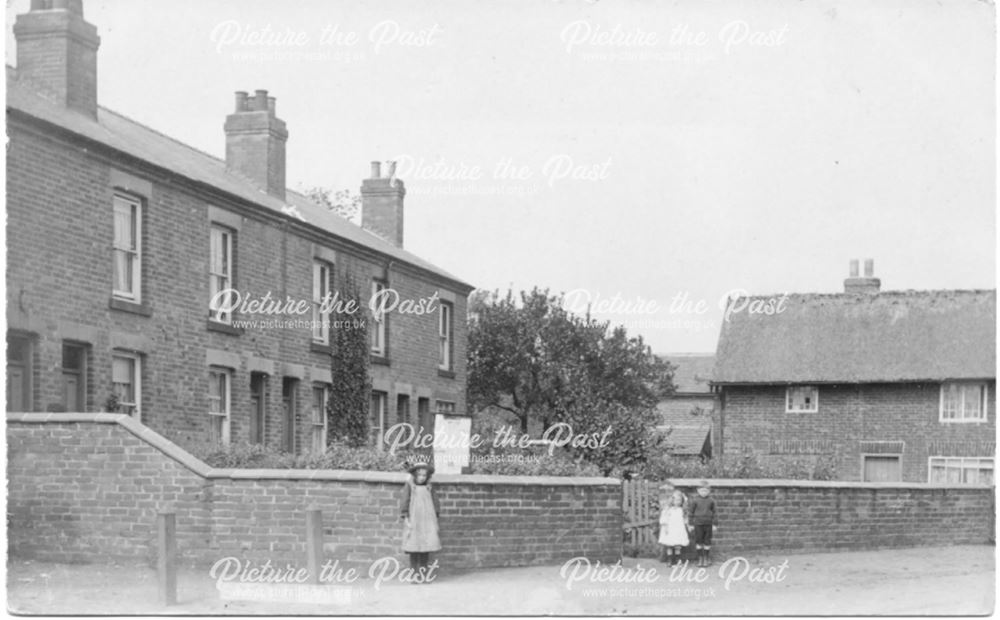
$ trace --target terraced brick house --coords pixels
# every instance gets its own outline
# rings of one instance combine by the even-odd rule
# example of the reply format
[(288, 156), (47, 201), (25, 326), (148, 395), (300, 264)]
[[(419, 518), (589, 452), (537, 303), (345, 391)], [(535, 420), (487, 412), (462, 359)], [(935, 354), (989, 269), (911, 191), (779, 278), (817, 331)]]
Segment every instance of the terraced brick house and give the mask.
[(727, 454), (751, 452), (765, 459), (833, 459), (839, 479), (851, 480), (970, 483), (992, 483), (994, 478), (996, 415), (996, 290), (883, 291), (869, 259), (862, 277), (854, 260), (842, 294), (788, 294), (780, 314), (734, 312), (722, 326), (712, 381), (720, 402), (716, 423), (717, 451)]
[[(372, 369), (371, 420), (374, 436), (397, 420), (432, 427), (434, 413), (465, 413), (466, 297), (473, 287), (403, 248), (404, 183), (376, 163), (362, 185), (361, 227), (285, 188), (287, 128), (266, 90), (236, 93), (233, 111), (225, 120), (225, 159), (214, 158), (97, 103), (97, 29), (84, 20), (82, 0), (32, 0), (31, 9), (16, 20), (17, 68), (7, 68), (7, 321), (7, 400), (11, 411), (98, 411), (112, 409), (129, 414), (182, 446), (249, 441), (297, 453), (323, 451), (329, 436), (324, 409), (331, 382), (331, 329), (345, 328), (326, 321), (321, 300), (350, 278), (366, 293), (392, 288), (401, 299), (434, 300), (432, 313), (421, 315), (390, 312), (378, 320), (366, 310), (354, 316), (370, 328)], [(305, 300), (307, 311), (294, 316), (262, 315), (246, 306), (226, 306), (228, 289), (256, 299)], [(298, 322), (264, 323), (279, 318)]]

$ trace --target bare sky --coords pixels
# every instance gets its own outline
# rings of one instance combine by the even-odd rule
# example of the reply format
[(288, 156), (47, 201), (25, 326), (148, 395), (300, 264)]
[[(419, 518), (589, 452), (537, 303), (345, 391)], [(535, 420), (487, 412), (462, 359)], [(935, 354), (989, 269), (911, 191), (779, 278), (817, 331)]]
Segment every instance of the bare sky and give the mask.
[[(617, 296), (652, 313), (600, 315), (632, 323), (657, 352), (714, 351), (721, 318), (719, 300), (735, 288), (757, 293), (839, 291), (850, 259), (872, 257), (885, 289), (995, 287), (995, 45), (993, 4), (969, 0), (845, 2), (776, 1), (770, 2), (636, 1), (352, 1), (84, 0), (85, 15), (103, 37), (99, 58), (100, 103), (214, 155), (224, 156), (223, 124), (237, 90), (269, 89), (289, 129), (288, 178), (290, 185), (357, 189), (371, 159), (399, 160), (399, 176), (407, 183), (406, 247), (483, 289), (544, 287), (607, 299)], [(14, 64), (11, 24), (29, 1), (17, 0), (7, 4), (7, 63)], [(669, 306), (679, 295), (693, 302), (687, 312)]]

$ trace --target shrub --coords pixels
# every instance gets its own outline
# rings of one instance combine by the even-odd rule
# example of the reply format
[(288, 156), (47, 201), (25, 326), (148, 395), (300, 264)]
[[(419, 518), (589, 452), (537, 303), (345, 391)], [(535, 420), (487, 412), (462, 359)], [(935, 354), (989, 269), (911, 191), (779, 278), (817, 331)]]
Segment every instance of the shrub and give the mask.
[(418, 460), (426, 460), (428, 456), (412, 451), (399, 451), (394, 454), (379, 451), (370, 447), (354, 447), (342, 442), (336, 442), (330, 445), (326, 452), (317, 455), (307, 454), (296, 456), (266, 446), (244, 443), (225, 446), (215, 446), (195, 450), (194, 454), (211, 466), (218, 468), (257, 469), (340, 469), (345, 470), (397, 472), (405, 470), (407, 464)]

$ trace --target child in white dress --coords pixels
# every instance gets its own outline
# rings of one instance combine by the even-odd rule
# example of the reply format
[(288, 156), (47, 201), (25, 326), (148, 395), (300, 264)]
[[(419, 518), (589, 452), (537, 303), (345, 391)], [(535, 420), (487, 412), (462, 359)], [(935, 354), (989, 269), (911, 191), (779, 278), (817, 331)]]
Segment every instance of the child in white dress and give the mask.
[(689, 544), (687, 514), (684, 508), (684, 495), (679, 491), (675, 491), (668, 499), (661, 511), (660, 522), (659, 544), (665, 546), (666, 561), (671, 565), (679, 563), (682, 549)]

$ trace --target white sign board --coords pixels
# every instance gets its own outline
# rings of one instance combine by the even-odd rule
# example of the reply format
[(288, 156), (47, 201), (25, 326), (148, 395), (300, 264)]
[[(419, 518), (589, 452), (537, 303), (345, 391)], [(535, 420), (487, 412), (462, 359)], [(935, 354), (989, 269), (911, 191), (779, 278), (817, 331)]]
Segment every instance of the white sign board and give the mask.
[(436, 473), (461, 474), (463, 467), (467, 467), (470, 462), (471, 417), (436, 414), (434, 432), (434, 465)]

